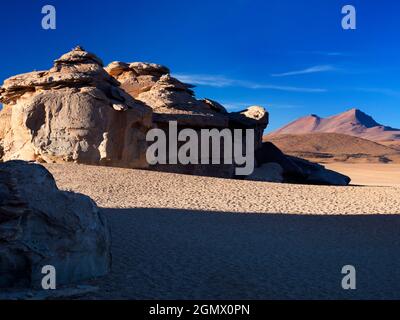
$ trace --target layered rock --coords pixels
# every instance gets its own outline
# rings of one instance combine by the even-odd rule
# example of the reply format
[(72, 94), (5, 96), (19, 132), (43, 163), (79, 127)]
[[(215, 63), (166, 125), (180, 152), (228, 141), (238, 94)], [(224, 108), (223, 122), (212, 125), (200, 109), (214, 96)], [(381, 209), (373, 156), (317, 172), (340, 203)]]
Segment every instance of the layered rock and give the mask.
[(110, 271), (111, 262), (110, 245), (110, 232), (105, 220), (95, 203), (89, 197), (71, 192), (59, 191), (51, 174), (43, 166), (22, 161), (11, 161), (0, 164), (0, 288), (41, 288), (42, 268), (47, 265), (55, 266), (56, 272), (56, 285), (73, 284), (82, 280), (104, 275)]
[(129, 167), (147, 167), (145, 156), (146, 148), (145, 134), (152, 125), (152, 112), (150, 108), (133, 98), (119, 87), (119, 83), (104, 70), (101, 60), (93, 54), (78, 47), (55, 61), (54, 66), (48, 71), (33, 72), (16, 76), (6, 80), (0, 91), (0, 102), (6, 105), (1, 114), (0, 119), (4, 124), (0, 133), (0, 140), (3, 134), (4, 160), (16, 159), (31, 160), (42, 162), (55, 162), (70, 161), (88, 164), (99, 164)]
[[(263, 107), (254, 106), (238, 113), (230, 113), (219, 103), (210, 99), (196, 99), (192, 85), (186, 84), (171, 76), (169, 69), (161, 65), (149, 63), (137, 62), (131, 63), (113, 62), (105, 68), (107, 72), (121, 83), (121, 87), (134, 98), (141, 101), (152, 108), (154, 125), (168, 133), (168, 121), (176, 121), (179, 129), (190, 128), (196, 130), (211, 128), (224, 129), (255, 129), (255, 149), (260, 148), (262, 141), (262, 134), (268, 123), (268, 114)], [(234, 165), (184, 165), (162, 165), (152, 167), (152, 169), (194, 174), (229, 177), (233, 176)]]
[(153, 109), (153, 119), (158, 125), (172, 120), (177, 122), (181, 127), (204, 128), (255, 128), (264, 130), (268, 124), (268, 114), (264, 108), (256, 106), (250, 107), (243, 111), (235, 113), (228, 113), (226, 109), (219, 103), (210, 99), (197, 100), (194, 94), (192, 85), (183, 83), (177, 79), (171, 76), (168, 68), (157, 64), (138, 62), (130, 63), (116, 62), (112, 62), (105, 69), (108, 73), (120, 82), (122, 88), (134, 98), (145, 103)]
[(114, 62), (105, 67), (106, 71), (121, 83), (121, 87), (134, 98), (143, 102), (152, 108), (154, 113), (153, 118), (154, 122), (161, 127), (169, 121), (177, 121), (180, 126), (195, 128), (224, 128), (229, 126), (229, 118), (225, 109), (217, 103), (209, 99), (201, 100), (196, 99), (191, 85), (185, 84), (170, 75), (168, 68), (160, 65), (140, 62), (136, 62), (128, 64), (120, 62)]

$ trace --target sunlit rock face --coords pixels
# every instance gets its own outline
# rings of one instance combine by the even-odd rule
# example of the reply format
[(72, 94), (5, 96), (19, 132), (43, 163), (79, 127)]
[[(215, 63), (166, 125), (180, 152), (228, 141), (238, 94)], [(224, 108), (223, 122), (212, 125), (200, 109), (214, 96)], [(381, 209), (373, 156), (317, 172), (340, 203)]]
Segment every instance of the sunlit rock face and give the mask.
[(119, 83), (104, 70), (101, 60), (93, 54), (78, 47), (55, 60), (53, 67), (47, 71), (32, 72), (12, 77), (6, 80), (0, 90), (0, 102), (6, 105), (0, 115), (0, 138), (3, 142), (3, 160), (18, 159), (45, 162), (73, 162), (98, 165), (105, 165), (129, 167), (146, 167), (147, 163), (145, 158), (146, 146), (145, 136), (152, 123), (152, 109), (134, 99), (119, 87)]

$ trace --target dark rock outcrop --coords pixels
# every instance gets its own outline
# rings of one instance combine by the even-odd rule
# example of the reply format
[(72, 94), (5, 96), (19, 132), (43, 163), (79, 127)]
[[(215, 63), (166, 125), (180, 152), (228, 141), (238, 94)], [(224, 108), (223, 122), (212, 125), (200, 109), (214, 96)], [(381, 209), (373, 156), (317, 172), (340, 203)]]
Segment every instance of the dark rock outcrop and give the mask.
[(329, 185), (344, 186), (348, 185), (351, 181), (350, 177), (331, 170), (326, 169), (323, 165), (317, 164), (301, 158), (294, 157), (288, 156), (288, 158), (294, 162), (297, 166), (301, 168), (305, 176), (305, 180), (299, 181), (302, 183), (321, 185)]
[(284, 153), (271, 142), (264, 142), (261, 148), (256, 151), (256, 159), (258, 167), (268, 163), (277, 163), (283, 168), (283, 177), (285, 182), (292, 183), (311, 184), (344, 186), (349, 184), (351, 180), (349, 177), (327, 169), (322, 165), (299, 158), (285, 155)]
[(286, 182), (297, 182), (305, 180), (306, 176), (302, 169), (293, 161), (288, 157), (278, 148), (273, 144), (269, 142), (264, 142), (261, 147), (256, 151), (255, 155), (256, 161), (259, 166), (266, 163), (278, 163), (282, 167), (283, 171), (283, 175)]

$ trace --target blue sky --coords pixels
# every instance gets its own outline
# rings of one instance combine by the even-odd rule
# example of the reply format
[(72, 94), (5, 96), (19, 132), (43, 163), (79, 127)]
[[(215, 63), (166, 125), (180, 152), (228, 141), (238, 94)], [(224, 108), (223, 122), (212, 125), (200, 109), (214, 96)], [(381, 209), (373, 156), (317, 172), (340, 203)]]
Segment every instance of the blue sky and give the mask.
[[(79, 0), (60, 1), (50, 0), (16, 0), (2, 4), (0, 15), (0, 25), (2, 32), (2, 49), (0, 53), (0, 82), (12, 75), (51, 67), (52, 61), (78, 44), (95, 53), (106, 63), (116, 60), (129, 62), (136, 61), (148, 61), (167, 65), (178, 78), (197, 85), (196, 92), (198, 97), (207, 97), (221, 102), (233, 111), (255, 104), (262, 105), (270, 112), (270, 129), (275, 129), (301, 116), (313, 113), (325, 116), (337, 113), (356, 107), (372, 115), (378, 122), (400, 128), (400, 35), (400, 2), (389, 0), (354, 0), (350, 1), (322, 0), (231, 0), (227, 1), (191, 0), (148, 1), (124, 0), (103, 1)], [(55, 5), (57, 12), (57, 30), (43, 30), (41, 26), (41, 7), (47, 4)], [(354, 5), (357, 11), (357, 30), (343, 30), (341, 26), (341, 8), (348, 3)]]

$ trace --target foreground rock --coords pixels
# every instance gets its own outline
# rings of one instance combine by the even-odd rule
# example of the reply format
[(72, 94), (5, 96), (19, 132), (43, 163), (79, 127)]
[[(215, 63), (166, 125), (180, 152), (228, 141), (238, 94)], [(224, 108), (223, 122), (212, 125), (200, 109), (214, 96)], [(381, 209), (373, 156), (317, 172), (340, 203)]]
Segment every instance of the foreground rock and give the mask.
[(81, 280), (104, 275), (109, 272), (111, 264), (110, 243), (110, 233), (105, 220), (96, 205), (89, 197), (79, 194), (59, 191), (51, 174), (42, 166), (21, 161), (11, 161), (0, 164), (0, 288), (41, 288), (41, 282), (43, 275), (41, 271), (43, 266), (50, 265), (56, 267), (57, 285), (74, 283)]
[(99, 164), (129, 167), (146, 167), (145, 154), (146, 147), (145, 134), (151, 126), (151, 109), (136, 100), (119, 88), (119, 83), (104, 70), (101, 60), (96, 56), (78, 47), (57, 60), (49, 71), (32, 72), (16, 76), (6, 80), (0, 91), (0, 102), (6, 105), (0, 116), (1, 128), (0, 139), (3, 139), (4, 160), (18, 159), (45, 162), (57, 162), (70, 161), (88, 164)]

